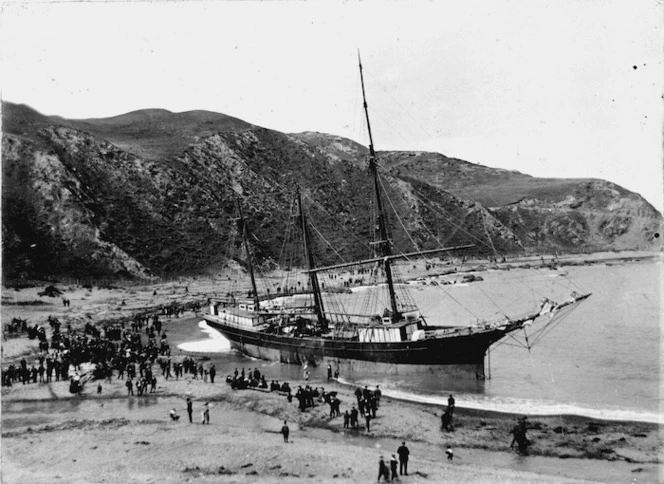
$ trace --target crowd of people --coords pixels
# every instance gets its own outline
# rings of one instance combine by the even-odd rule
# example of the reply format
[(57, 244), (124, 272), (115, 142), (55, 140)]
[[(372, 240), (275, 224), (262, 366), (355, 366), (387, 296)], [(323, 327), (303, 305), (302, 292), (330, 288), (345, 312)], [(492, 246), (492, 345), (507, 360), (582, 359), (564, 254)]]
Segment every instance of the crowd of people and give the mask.
[[(126, 379), (127, 396), (144, 395), (156, 392), (157, 379), (153, 369), (156, 364), (165, 380), (182, 378), (188, 374), (194, 379), (214, 383), (216, 372), (214, 365), (206, 365), (188, 356), (179, 361), (172, 361), (166, 332), (158, 313), (135, 315), (131, 321), (105, 325), (101, 329), (88, 322), (81, 330), (73, 330), (69, 324), (63, 332), (58, 318), (49, 317), (47, 321), (51, 329), (49, 340), (45, 327), (38, 325), (16, 324), (17, 330), (26, 330), (28, 338), (39, 340), (39, 354), (31, 366), (26, 359), (2, 369), (2, 385), (46, 383), (69, 380), (71, 393), (80, 393), (85, 382), (93, 377), (97, 379)], [(289, 403), (295, 399), (301, 412), (320, 404), (329, 405), (329, 419), (343, 417), (343, 429), (360, 430), (360, 418), (364, 419), (365, 432), (371, 432), (371, 421), (376, 418), (380, 405), (382, 393), (378, 385), (371, 391), (367, 385), (354, 391), (356, 401), (342, 412), (342, 402), (335, 391), (328, 392), (322, 387), (301, 385), (293, 392), (288, 382), (268, 381), (258, 368), (236, 370), (225, 381), (234, 389), (257, 389), (279, 393), (287, 398)], [(408, 475), (409, 450), (404, 442), (387, 462), (381, 455), (378, 479), (397, 480), (397, 465), (400, 475)], [(525, 454), (530, 443), (526, 436), (527, 422), (523, 417), (512, 430), (513, 438), (510, 448), (516, 446), (519, 452)], [(455, 398), (450, 394), (447, 407), (441, 416), (441, 430), (448, 432), (454, 431), (453, 421), (455, 409)], [(201, 423), (210, 424), (210, 405), (206, 401), (201, 412)], [(82, 363), (91, 363), (93, 368), (90, 375), (82, 374)], [(289, 441), (289, 430), (286, 420), (281, 431), (285, 442)], [(187, 411), (189, 422), (193, 422), (191, 398), (187, 398)], [(327, 379), (338, 378), (338, 368), (335, 372), (328, 364)], [(455, 456), (449, 445), (445, 453), (449, 461)], [(172, 408), (170, 416), (173, 421), (180, 420), (176, 410)], [(174, 310), (167, 315), (179, 315)], [(96, 390), (101, 394), (101, 382)]]
[[(68, 380), (80, 383), (71, 385), (72, 393), (80, 393), (84, 382), (93, 377), (99, 379), (111, 379), (115, 373), (120, 380), (126, 376), (132, 382), (131, 389), (127, 386), (129, 396), (133, 393), (134, 386), (140, 395), (151, 385), (151, 390), (156, 387), (156, 379), (152, 371), (152, 365), (156, 363), (161, 367), (162, 375), (167, 379), (174, 375), (177, 379), (185, 373), (191, 373), (207, 381), (208, 376), (214, 383), (215, 369), (198, 366), (190, 358), (173, 364), (170, 357), (170, 349), (166, 332), (162, 327), (160, 315), (167, 314), (167, 307), (155, 312), (137, 314), (129, 322), (109, 323), (100, 328), (88, 322), (82, 329), (74, 330), (69, 323), (65, 330), (61, 330), (62, 325), (56, 317), (48, 316), (47, 323), (51, 328), (49, 340), (45, 326), (39, 325), (19, 325), (18, 330), (25, 328), (28, 338), (37, 339), (39, 351), (31, 365), (24, 358), (18, 365), (12, 364), (2, 369), (1, 385), (10, 386), (15, 384), (48, 383), (53, 381)], [(84, 363), (91, 363), (92, 375), (84, 375), (81, 368)]]

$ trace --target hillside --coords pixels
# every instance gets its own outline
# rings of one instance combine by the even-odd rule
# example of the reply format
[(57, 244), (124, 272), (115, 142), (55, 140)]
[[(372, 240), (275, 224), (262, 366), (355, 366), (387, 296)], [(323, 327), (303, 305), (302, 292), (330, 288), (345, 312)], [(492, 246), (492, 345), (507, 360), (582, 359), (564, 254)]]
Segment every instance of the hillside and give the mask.
[[(524, 248), (535, 252), (584, 251), (646, 249), (656, 247), (662, 228), (662, 215), (639, 195), (610, 182), (597, 179), (573, 179), (537, 178), (520, 172), (488, 167), (436, 153), (392, 151), (378, 153), (383, 167), (393, 176), (413, 183), (417, 182), (435, 187), (460, 199), (475, 201), (485, 207), (503, 226), (514, 234)], [(352, 141), (335, 136), (318, 133), (303, 133), (298, 136), (319, 147), (333, 160), (347, 160), (361, 166), (367, 155), (367, 149)]]
[(657, 210), (639, 195), (610, 182), (597, 179), (565, 179), (537, 178), (519, 172), (487, 167), (435, 153), (415, 152), (388, 152), (381, 157), (389, 171), (397, 176), (404, 175), (426, 182), (464, 199), (476, 200), (488, 208), (494, 216), (515, 233), (525, 246), (547, 251), (599, 250), (603, 248), (618, 250), (647, 248), (657, 241), (656, 235), (661, 232), (662, 217)]
[[(81, 277), (128, 277), (147, 278), (156, 275), (196, 274), (225, 265), (229, 246), (236, 238), (236, 206), (239, 199), (252, 230), (252, 243), (258, 261), (280, 263), (287, 236), (294, 221), (293, 200), (299, 186), (315, 231), (314, 244), (320, 263), (333, 263), (371, 255), (369, 241), (372, 236), (370, 185), (366, 170), (366, 148), (345, 138), (315, 133), (286, 134), (255, 126), (232, 117), (204, 111), (173, 113), (163, 110), (138, 111), (107, 119), (72, 120), (43, 116), (27, 106), (3, 103), (3, 278), (51, 278), (63, 275)], [(479, 187), (477, 180), (497, 180), (487, 168), (433, 154), (381, 153), (383, 185), (389, 198), (390, 228), (396, 251), (445, 245), (475, 244), (478, 253), (505, 253), (526, 250), (597, 250), (650, 247), (661, 217), (639, 197), (607, 182), (535, 179), (521, 174), (503, 173), (504, 181), (521, 187), (521, 192), (485, 209), (482, 198), (466, 196)], [(461, 173), (473, 171), (474, 184)], [(456, 176), (451, 190), (445, 186)], [(585, 212), (592, 209), (594, 220)]]

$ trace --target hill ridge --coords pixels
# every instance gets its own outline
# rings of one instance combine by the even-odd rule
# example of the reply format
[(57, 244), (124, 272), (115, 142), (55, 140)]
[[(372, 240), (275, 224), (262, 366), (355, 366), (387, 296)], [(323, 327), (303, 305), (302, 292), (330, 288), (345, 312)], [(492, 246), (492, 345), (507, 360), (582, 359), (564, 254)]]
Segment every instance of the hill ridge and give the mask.
[[(364, 240), (371, 240), (370, 206), (365, 198), (372, 190), (366, 174), (367, 148), (347, 138), (310, 131), (288, 135), (221, 114), (200, 110), (177, 113), (156, 110), (156, 117), (165, 124), (139, 122), (140, 114), (108, 121), (76, 121), (42, 115), (30, 107), (3, 102), (3, 256), (5, 277), (51, 277), (59, 274), (136, 277), (203, 272), (226, 264), (224, 247), (233, 236), (233, 211), (239, 195), (255, 237), (257, 258), (277, 264), (285, 230), (292, 218), (289, 211), (296, 185), (315, 203), (309, 209), (319, 232), (349, 260), (365, 255), (339, 227)], [(399, 223), (392, 221), (395, 247), (411, 251), (413, 241), (421, 248), (434, 248), (438, 243), (432, 234), (445, 234), (447, 244), (459, 245), (492, 237), (492, 244), (478, 244), (478, 253), (521, 251), (548, 252), (655, 248), (662, 221), (661, 215), (641, 197), (613, 183), (592, 179), (573, 180), (541, 179), (509, 170), (498, 170), (431, 152), (379, 152), (385, 187), (404, 226), (414, 235), (412, 241), (399, 232)], [(322, 240), (316, 243), (321, 263), (336, 261), (336, 255)], [(330, 222), (325, 214), (334, 213), (338, 220)], [(42, 249), (38, 254), (32, 248), (35, 243)]]

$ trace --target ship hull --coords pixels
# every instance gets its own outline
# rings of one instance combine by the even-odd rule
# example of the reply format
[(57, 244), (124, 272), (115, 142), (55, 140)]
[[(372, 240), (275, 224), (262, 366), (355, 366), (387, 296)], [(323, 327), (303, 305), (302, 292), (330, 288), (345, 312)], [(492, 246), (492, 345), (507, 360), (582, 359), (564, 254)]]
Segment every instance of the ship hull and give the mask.
[(484, 379), (485, 375), (484, 360), (486, 352), (490, 345), (504, 336), (505, 332), (497, 330), (426, 340), (388, 343), (363, 343), (355, 341), (309, 337), (297, 337), (265, 333), (226, 323), (213, 316), (203, 316), (208, 325), (221, 332), (230, 341), (231, 347), (244, 354), (255, 358), (314, 367), (331, 365), (347, 375), (356, 373), (369, 374), (392, 374), (429, 373), (477, 379)]

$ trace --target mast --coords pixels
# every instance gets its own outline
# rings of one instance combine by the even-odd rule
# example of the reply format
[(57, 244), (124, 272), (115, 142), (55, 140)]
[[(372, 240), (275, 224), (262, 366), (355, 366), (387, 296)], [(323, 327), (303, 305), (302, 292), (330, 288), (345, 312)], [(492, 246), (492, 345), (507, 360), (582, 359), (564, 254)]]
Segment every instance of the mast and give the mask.
[(326, 320), (324, 316), (324, 311), (322, 298), (318, 280), (317, 271), (315, 271), (315, 263), (313, 258), (313, 254), (310, 247), (309, 232), (308, 226), (302, 204), (302, 200), (300, 191), (298, 186), (297, 193), (298, 205), (302, 227), (304, 249), (307, 259), (310, 280), (314, 297), (314, 309), (322, 331), (326, 332), (328, 328)]
[(386, 216), (382, 202), (380, 186), (377, 169), (377, 158), (374, 148), (367, 103), (366, 98), (361, 59), (358, 50), (358, 59), (363, 98), (363, 102), (369, 137), (369, 149), (370, 153), (369, 162), (369, 170), (372, 177), (373, 181), (377, 212), (377, 220), (380, 240), (376, 244), (381, 256), (384, 258), (383, 261), (388, 288), (392, 312), (391, 319), (392, 323), (398, 322), (400, 315), (398, 310), (391, 267), (391, 250), (389, 237), (386, 220)]
[(246, 254), (248, 267), (250, 276), (253, 293), (253, 298), (255, 306), (255, 311), (259, 311), (260, 304), (251, 257), (247, 237), (247, 230), (246, 221), (243, 216), (240, 200), (238, 199), (237, 203), (239, 212), (240, 220), (240, 229)]

